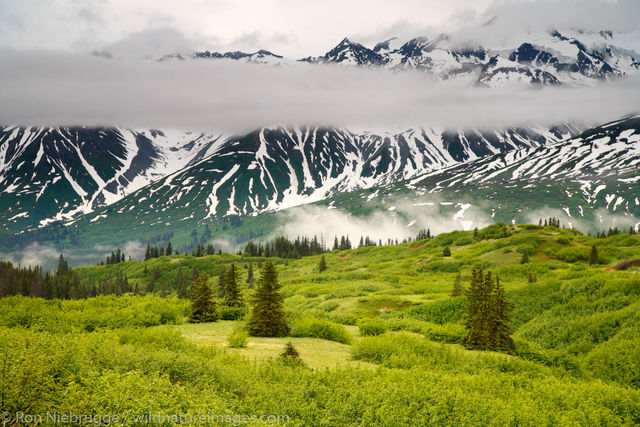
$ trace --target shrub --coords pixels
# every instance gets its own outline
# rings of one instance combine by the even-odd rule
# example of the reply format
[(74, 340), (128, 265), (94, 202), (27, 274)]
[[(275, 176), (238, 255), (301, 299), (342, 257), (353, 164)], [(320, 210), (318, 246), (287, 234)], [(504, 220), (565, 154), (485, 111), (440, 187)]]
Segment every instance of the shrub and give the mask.
[(463, 246), (471, 244), (474, 242), (473, 238), (470, 236), (465, 236), (455, 240), (454, 245), (457, 246)]
[(248, 311), (247, 311), (246, 307), (235, 307), (221, 306), (219, 309), (220, 319), (225, 320), (240, 320), (244, 319)]
[(589, 248), (583, 247), (569, 246), (571, 247), (566, 247), (559, 250), (555, 253), (555, 257), (561, 260), (569, 263), (573, 263), (579, 261), (589, 261)]
[(350, 344), (352, 337), (344, 327), (327, 320), (305, 317), (306, 318), (296, 319), (292, 321), (290, 336), (295, 337), (312, 337), (319, 338), (342, 343), (345, 344)]
[(317, 307), (327, 312), (331, 312), (338, 308), (340, 304), (334, 301), (328, 301)]
[(343, 313), (341, 312), (337, 313), (333, 312), (330, 316), (331, 321), (341, 324), (346, 325), (356, 325), (358, 320), (356, 316), (352, 314), (348, 313)]
[(464, 263), (459, 261), (449, 261), (440, 260), (436, 261), (432, 261), (417, 268), (417, 271), (421, 273), (436, 272), (456, 273), (461, 269)]
[(244, 328), (235, 328), (233, 332), (227, 336), (227, 340), (228, 346), (234, 348), (245, 348), (247, 344), (247, 339), (248, 335)]
[(429, 340), (445, 343), (455, 343), (460, 344), (463, 342), (465, 335), (465, 329), (463, 325), (450, 323), (445, 325), (429, 324), (425, 325), (421, 331)]
[(533, 245), (529, 244), (521, 244), (517, 246), (517, 252), (518, 252), (523, 255), (527, 255), (529, 256), (533, 255), (535, 251), (535, 247)]
[(453, 298), (447, 298), (428, 303), (424, 303), (413, 307), (401, 314), (402, 317), (407, 317), (432, 322), (441, 325), (447, 323), (460, 321), (465, 313), (466, 303), (466, 297), (455, 297)]
[(296, 359), (300, 357), (298, 352), (293, 345), (291, 341), (287, 342), (283, 351), (280, 356), (283, 358), (291, 358)]
[(380, 319), (361, 319), (358, 323), (358, 325), (361, 336), (375, 336), (383, 334), (387, 329), (384, 322)]

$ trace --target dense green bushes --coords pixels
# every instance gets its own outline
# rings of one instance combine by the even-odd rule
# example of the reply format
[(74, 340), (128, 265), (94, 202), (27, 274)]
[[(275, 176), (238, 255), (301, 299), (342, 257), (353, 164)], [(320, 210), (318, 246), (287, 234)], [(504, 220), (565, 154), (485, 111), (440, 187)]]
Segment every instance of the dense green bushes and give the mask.
[(347, 344), (351, 342), (352, 338), (346, 329), (342, 326), (326, 320), (305, 317), (303, 318), (295, 319), (291, 321), (291, 330), (289, 335), (293, 337), (311, 337), (320, 338)]
[(359, 330), (361, 336), (374, 336), (382, 334), (387, 330), (386, 326), (384, 322), (379, 319), (373, 318), (371, 319), (361, 319), (358, 323)]
[(454, 298), (447, 298), (415, 306), (406, 311), (401, 314), (402, 317), (407, 317), (432, 322), (440, 325), (452, 322), (459, 322), (462, 318), (465, 312), (466, 302), (466, 297), (456, 297)]
[(313, 371), (303, 366), (289, 365), (277, 362), (257, 363), (205, 347), (196, 347), (176, 337), (168, 347), (167, 335), (157, 330), (147, 330), (139, 340), (133, 340), (129, 332), (123, 345), (119, 331), (73, 334), (63, 341), (48, 333), (0, 328), (0, 355), (11, 377), (19, 380), (7, 384), (4, 410), (37, 413), (52, 411), (97, 414), (114, 414), (131, 419), (146, 412), (165, 414), (286, 414), (291, 425), (409, 425), (417, 423), (483, 425), (524, 424), (560, 425), (567, 424), (600, 425), (637, 424), (640, 420), (640, 392), (618, 386), (583, 380), (569, 381), (544, 374), (546, 370), (503, 356), (484, 355), (466, 357), (456, 351), (409, 336), (384, 335), (364, 339), (359, 351), (372, 360), (377, 358), (390, 366), (409, 366), (409, 370), (393, 368), (376, 370), (348, 368)]
[(189, 310), (188, 301), (175, 298), (117, 296), (103, 296), (82, 300), (45, 300), (17, 296), (0, 299), (0, 326), (14, 327), (20, 326), (37, 330), (44, 330), (54, 332), (68, 332), (78, 328), (90, 331), (100, 328), (144, 327), (157, 325), (181, 323)]

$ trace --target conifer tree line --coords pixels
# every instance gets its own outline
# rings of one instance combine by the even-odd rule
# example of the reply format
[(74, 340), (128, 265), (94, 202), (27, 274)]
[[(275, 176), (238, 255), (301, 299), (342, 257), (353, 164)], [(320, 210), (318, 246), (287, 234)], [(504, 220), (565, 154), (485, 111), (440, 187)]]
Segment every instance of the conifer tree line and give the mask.
[(205, 246), (205, 245), (198, 244), (191, 254), (192, 256), (199, 257), (210, 255), (216, 255), (216, 254), (220, 255), (222, 254), (222, 250), (220, 249), (216, 250), (216, 248), (210, 243)]
[(550, 217), (548, 218), (543, 220), (541, 217), (539, 220), (539, 226), (553, 226), (559, 228), (561, 228), (561, 224), (559, 219), (555, 217)]
[[(397, 245), (401, 243), (409, 243), (413, 241), (411, 237), (401, 239), (403, 240), (389, 238), (385, 240), (380, 239), (376, 240), (368, 236), (361, 236), (357, 247), (353, 244), (348, 235), (335, 236), (330, 249), (314, 235), (312, 238), (305, 236), (299, 236), (292, 240), (284, 236), (280, 236), (265, 243), (258, 243), (251, 241), (246, 244), (244, 250), (237, 252), (240, 255), (255, 257), (276, 257), (294, 259), (298, 259), (305, 256), (310, 256), (322, 254), (332, 250), (348, 250), (358, 247), (383, 246), (386, 245)], [(429, 229), (423, 229), (419, 231), (415, 240), (421, 240), (433, 237)]]
[(283, 236), (276, 237), (275, 239), (262, 243), (249, 242), (245, 246), (243, 253), (245, 256), (258, 257), (275, 257), (297, 259), (302, 257), (321, 254), (327, 252), (325, 245), (315, 235), (311, 238), (306, 236), (298, 236), (295, 240), (291, 240)]
[[(106, 261), (105, 263), (101, 262), (100, 265), (105, 265), (103, 264), (109, 265), (116, 264), (121, 262), (125, 262), (125, 255), (121, 250), (119, 247), (118, 249), (107, 256)], [(131, 259), (131, 257), (128, 258)]]
[(55, 273), (43, 272), (42, 267), (16, 267), (11, 262), (5, 261), (0, 262), (0, 297), (15, 295), (20, 295), (51, 299), (80, 299), (102, 295), (120, 295), (124, 293), (133, 291), (126, 275), (119, 271), (113, 276), (92, 284), (82, 284), (76, 273), (72, 271), (64, 257), (60, 255)]
[(416, 236), (416, 240), (419, 240), (432, 239), (433, 237), (429, 229), (421, 229)]
[(615, 226), (616, 227), (611, 227), (606, 231), (599, 231), (592, 235), (590, 231), (588, 235), (597, 238), (604, 238), (621, 234), (625, 232), (631, 235), (635, 235), (639, 232), (631, 225), (628, 230), (624, 231)]
[[(170, 240), (166, 247), (162, 246), (152, 246), (148, 243), (147, 245), (144, 259), (145, 261), (152, 258), (157, 258), (163, 256), (173, 255), (174, 253)], [(177, 254), (177, 250), (175, 253)]]

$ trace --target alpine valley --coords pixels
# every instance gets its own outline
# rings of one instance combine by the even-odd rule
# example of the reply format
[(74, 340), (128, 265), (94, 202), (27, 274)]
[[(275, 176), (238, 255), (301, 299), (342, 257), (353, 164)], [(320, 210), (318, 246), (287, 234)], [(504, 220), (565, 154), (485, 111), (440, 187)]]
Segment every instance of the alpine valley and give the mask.
[[(553, 215), (567, 225), (587, 232), (614, 225), (637, 228), (640, 223), (640, 117), (632, 115), (591, 128), (579, 123), (558, 122), (554, 126), (530, 125), (511, 128), (455, 129), (419, 128), (400, 131), (370, 131), (331, 126), (266, 126), (243, 135), (192, 132), (164, 129), (129, 129), (118, 127), (22, 127), (9, 124), (0, 127), (0, 219), (3, 251), (10, 253), (34, 242), (55, 244), (58, 248), (117, 247), (129, 242), (172, 242), (182, 251), (190, 251), (198, 244), (225, 240), (231, 246), (279, 232), (304, 204), (317, 215), (333, 210), (354, 218), (382, 214), (402, 226), (408, 237), (424, 227), (439, 232), (456, 227), (470, 229), (495, 221), (530, 222)], [(560, 86), (596, 85), (636, 75), (640, 67), (640, 46), (635, 45), (637, 39), (618, 32), (551, 31), (499, 46), (461, 45), (446, 34), (403, 41), (388, 39), (369, 48), (345, 38), (325, 55), (294, 60), (263, 50), (254, 53), (197, 51), (166, 54), (152, 61), (241, 61), (276, 67), (309, 67), (327, 64), (349, 67), (378, 67), (394, 72), (416, 70), (433, 80), (459, 80), (470, 87), (496, 88), (507, 85)]]

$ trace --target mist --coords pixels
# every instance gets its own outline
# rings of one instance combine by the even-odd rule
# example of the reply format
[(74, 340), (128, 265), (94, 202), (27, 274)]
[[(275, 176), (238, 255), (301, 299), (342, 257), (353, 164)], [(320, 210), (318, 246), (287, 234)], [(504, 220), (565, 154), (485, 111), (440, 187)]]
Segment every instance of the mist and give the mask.
[(429, 229), (434, 235), (455, 230), (470, 230), (487, 226), (493, 223), (492, 219), (480, 205), (474, 205), (452, 201), (446, 201), (437, 196), (412, 201), (402, 199), (385, 201), (386, 210), (378, 210), (368, 215), (354, 215), (341, 209), (334, 209), (313, 205), (306, 205), (282, 211), (281, 225), (268, 239), (281, 235), (293, 238), (300, 236), (316, 236), (323, 239), (329, 247), (336, 236), (348, 235), (353, 245), (357, 245), (360, 237), (367, 236), (376, 241), (381, 240), (385, 243), (389, 239), (414, 238), (421, 229)]
[(564, 120), (592, 124), (614, 119), (639, 109), (640, 87), (637, 77), (588, 87), (570, 88), (531, 88), (519, 86), (488, 90), (457, 81), (431, 82), (423, 72), (392, 73), (388, 71), (338, 66), (300, 64), (276, 67), (239, 63), (231, 60), (162, 62), (113, 60), (87, 55), (44, 52), (5, 51), (0, 52), (0, 124), (57, 126), (62, 125), (111, 126), (192, 130), (212, 130), (235, 133), (245, 132), (270, 124), (326, 125), (386, 128), (393, 130), (420, 127), (462, 128), (467, 127), (493, 128), (526, 124), (551, 124)]
[[(99, 245), (95, 245), (91, 248), (70, 248), (60, 249), (51, 244), (42, 244), (34, 242), (19, 250), (5, 253), (0, 252), (0, 260), (10, 261), (15, 265), (20, 265), (24, 267), (30, 266), (32, 267), (41, 266), (44, 271), (49, 271), (53, 272), (57, 267), (60, 254), (62, 254), (71, 267), (75, 267), (93, 265), (101, 261), (105, 261), (107, 256), (118, 249), (116, 247)], [(120, 248), (128, 260), (130, 255), (133, 260), (143, 260), (146, 246), (141, 241), (136, 240), (127, 242)]]
[(569, 216), (564, 210), (545, 206), (545, 207), (528, 212), (525, 216), (525, 223), (537, 224), (540, 219), (544, 220), (551, 217), (558, 218), (563, 226), (574, 229), (586, 234), (591, 231), (606, 231), (611, 227), (617, 227), (623, 232), (628, 231), (630, 226), (636, 230), (640, 230), (640, 219), (632, 215), (620, 214), (614, 214), (605, 209), (599, 209), (594, 212), (595, 216), (595, 220), (588, 220), (584, 218), (575, 216)]

